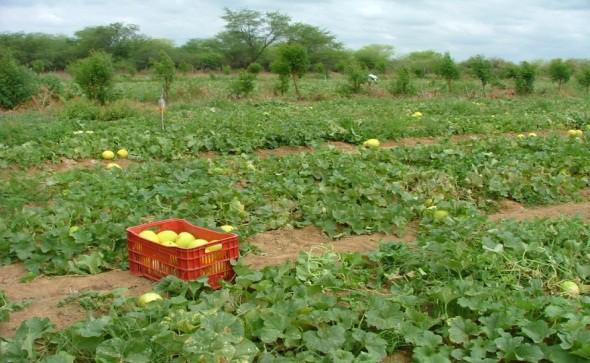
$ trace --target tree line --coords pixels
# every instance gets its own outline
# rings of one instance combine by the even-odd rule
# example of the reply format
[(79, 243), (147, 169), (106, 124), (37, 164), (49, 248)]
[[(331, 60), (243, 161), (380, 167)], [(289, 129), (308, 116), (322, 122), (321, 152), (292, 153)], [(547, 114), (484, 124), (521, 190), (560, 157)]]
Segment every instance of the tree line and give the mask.
[[(457, 64), (450, 54), (430, 50), (414, 52), (395, 58), (393, 45), (371, 44), (356, 50), (347, 49), (328, 31), (312, 25), (292, 21), (289, 16), (276, 12), (261, 12), (247, 9), (234, 11), (226, 8), (222, 17), (225, 22), (224, 30), (209, 39), (192, 39), (178, 47), (168, 39), (157, 39), (141, 34), (138, 26), (120, 23), (87, 27), (75, 33), (73, 37), (36, 33), (0, 33), (0, 108), (13, 108), (35, 92), (33, 71), (39, 74), (49, 71), (67, 70), (88, 97), (104, 104), (108, 100), (114, 72), (125, 72), (130, 74), (149, 69), (162, 81), (163, 96), (167, 99), (176, 71), (187, 72), (197, 70), (230, 72), (231, 68), (243, 70), (230, 87), (234, 96), (240, 97), (250, 93), (257, 74), (264, 69), (279, 74), (275, 89), (276, 93), (284, 94), (292, 83), (297, 96), (301, 97), (298, 81), (306, 72), (316, 72), (328, 77), (331, 72), (340, 72), (346, 75), (348, 82), (342, 90), (347, 93), (358, 93), (367, 81), (368, 71), (379, 74), (392, 73), (396, 76), (388, 87), (392, 94), (409, 94), (413, 93), (412, 78), (425, 78), (435, 74), (445, 80), (450, 92), (455, 81), (465, 74), (480, 81), (483, 94), (487, 85), (501, 79), (513, 79), (517, 94), (533, 93), (535, 79), (541, 74), (548, 76), (557, 84), (559, 89), (575, 75), (580, 85), (588, 91), (590, 87), (590, 59), (576, 59), (524, 62), (517, 64), (498, 58), (488, 58), (477, 55)], [(59, 82), (51, 77), (39, 77), (41, 83), (45, 82), (47, 87), (57, 87)]]

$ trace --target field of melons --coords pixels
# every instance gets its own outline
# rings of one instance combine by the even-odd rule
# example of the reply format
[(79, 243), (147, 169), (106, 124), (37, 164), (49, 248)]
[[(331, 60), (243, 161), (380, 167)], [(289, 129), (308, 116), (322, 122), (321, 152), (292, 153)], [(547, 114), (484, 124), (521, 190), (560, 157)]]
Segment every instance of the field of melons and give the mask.
[[(183, 218), (196, 225), (239, 234), (242, 256), (273, 257), (281, 247), (269, 250), (254, 242), (270, 231), (287, 232), (313, 226), (333, 241), (332, 247), (352, 236), (365, 235), (380, 243), (374, 248), (354, 248), (369, 252), (336, 252), (325, 245), (300, 251), (291, 261), (258, 269), (241, 260), (235, 266), (236, 280), (215, 291), (202, 280), (187, 282), (169, 276), (152, 285), (153, 294), (139, 298), (124, 289), (72, 291), (61, 303), (83, 309), (85, 317), (66, 325), (32, 314), (13, 331), (0, 329), (1, 362), (405, 362), (590, 362), (590, 216), (587, 197), (590, 184), (590, 102), (583, 95), (514, 97), (472, 97), (446, 96), (394, 99), (376, 94), (297, 101), (286, 98), (259, 96), (249, 100), (230, 101), (217, 95), (213, 80), (203, 77), (202, 98), (172, 103), (166, 115), (166, 131), (162, 131), (150, 87), (137, 80), (119, 83), (129, 99), (101, 118), (86, 102), (73, 100), (51, 111), (20, 111), (0, 115), (0, 262), (4, 265), (22, 264), (28, 272), (11, 280), (0, 273), (0, 289), (12, 289), (65, 275), (99, 275), (111, 270), (128, 269), (126, 227), (169, 218)], [(29, 300), (15, 300), (0, 290), (0, 327), (28, 309)], [(196, 236), (162, 236), (148, 236), (158, 243), (170, 240), (188, 249), (205, 243)], [(518, 206), (522, 219), (503, 218), (508, 202)], [(568, 213), (546, 213), (550, 218), (531, 218), (526, 212), (557, 209)], [(105, 149), (113, 151), (112, 160), (102, 160)], [(319, 79), (303, 87), (320, 88)], [(399, 237), (413, 231), (411, 242)]]

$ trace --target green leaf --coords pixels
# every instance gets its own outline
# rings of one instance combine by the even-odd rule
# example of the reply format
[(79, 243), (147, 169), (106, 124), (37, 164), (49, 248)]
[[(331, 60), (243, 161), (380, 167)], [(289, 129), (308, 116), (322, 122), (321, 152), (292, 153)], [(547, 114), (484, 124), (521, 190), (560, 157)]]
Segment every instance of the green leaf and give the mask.
[(518, 360), (529, 362), (537, 362), (545, 357), (543, 352), (540, 347), (536, 345), (527, 344), (523, 344), (515, 349), (515, 355)]
[(546, 338), (553, 334), (554, 330), (550, 328), (547, 323), (543, 320), (538, 320), (534, 321), (531, 321), (521, 328), (524, 333), (535, 343), (540, 343)]
[(345, 334), (346, 332), (343, 327), (336, 325), (335, 326), (321, 327), (316, 331), (305, 331), (302, 336), (304, 342), (308, 349), (318, 351), (327, 354), (331, 352), (334, 352), (341, 348), (346, 340)]
[(75, 356), (69, 354), (69, 353), (62, 351), (60, 351), (54, 355), (48, 356), (43, 359), (40, 363), (74, 363), (75, 357)]

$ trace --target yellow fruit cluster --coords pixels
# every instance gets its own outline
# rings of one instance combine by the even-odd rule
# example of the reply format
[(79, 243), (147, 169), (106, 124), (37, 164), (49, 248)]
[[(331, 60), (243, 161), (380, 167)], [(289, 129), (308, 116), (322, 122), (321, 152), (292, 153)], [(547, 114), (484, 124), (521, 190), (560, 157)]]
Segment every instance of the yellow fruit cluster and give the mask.
[(144, 230), (138, 235), (141, 237), (152, 242), (160, 244), (167, 247), (177, 247), (187, 249), (195, 248), (209, 243), (210, 241), (203, 239), (197, 238), (192, 234), (188, 232), (183, 232), (177, 233), (171, 230), (163, 230), (157, 233), (151, 230)]
[(568, 130), (568, 136), (573, 138), (577, 137), (581, 137), (583, 136), (583, 132), (584, 131), (575, 129), (572, 129)]
[[(104, 150), (101, 155), (104, 160), (112, 160), (115, 158), (115, 154), (113, 151), (109, 150)], [(128, 152), (127, 150), (123, 148), (124, 149), (119, 149), (116, 154), (119, 158), (127, 158), (128, 156)], [(116, 163), (112, 162), (107, 164), (106, 168), (110, 170), (114, 168), (121, 169), (121, 166)]]

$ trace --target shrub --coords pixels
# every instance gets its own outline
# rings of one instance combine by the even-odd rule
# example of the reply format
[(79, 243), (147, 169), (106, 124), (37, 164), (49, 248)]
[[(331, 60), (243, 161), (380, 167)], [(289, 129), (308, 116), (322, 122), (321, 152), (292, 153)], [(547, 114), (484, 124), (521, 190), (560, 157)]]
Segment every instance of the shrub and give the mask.
[(516, 92), (519, 94), (529, 94), (533, 93), (534, 89), (534, 84), (536, 76), (536, 70), (535, 66), (525, 61), (521, 63), (519, 67), (515, 68), (512, 72), (515, 82)]
[(590, 67), (586, 67), (586, 68), (581, 70), (577, 77), (576, 77), (579, 84), (585, 89), (586, 93), (588, 93), (590, 89)]
[(154, 74), (162, 83), (162, 87), (164, 99), (167, 101), (169, 100), (169, 95), (172, 83), (175, 77), (175, 67), (174, 62), (168, 54), (164, 51), (160, 51), (159, 58), (157, 61), (152, 61)]
[(232, 81), (230, 84), (230, 91), (231, 95), (237, 98), (245, 97), (251, 94), (254, 89), (255, 85), (254, 86), (255, 75), (247, 72), (241, 72), (236, 80)]
[(362, 87), (367, 81), (367, 70), (358, 63), (353, 61), (352, 63), (348, 64), (345, 69), (345, 73), (347, 77), (348, 83), (347, 88), (350, 93), (358, 93), (361, 91)]
[(480, 55), (478, 55), (468, 60), (467, 64), (474, 76), (480, 80), (482, 87), (482, 92), (486, 93), (485, 92), (485, 88), (487, 84), (491, 81), (493, 77), (492, 70), (492, 63), (487, 59)]
[(389, 92), (394, 95), (405, 95), (412, 94), (414, 91), (412, 86), (411, 81), (410, 71), (406, 67), (402, 67), (398, 72), (397, 78), (392, 81), (389, 88)]
[(285, 75), (291, 78), (298, 98), (302, 98), (297, 81), (306, 73), (309, 66), (309, 61), (306, 49), (302, 46), (298, 44), (283, 44), (278, 49), (278, 58), (275, 64), (275, 71), (281, 75)]
[(95, 100), (104, 105), (111, 96), (114, 73), (112, 58), (110, 54), (102, 52), (94, 52), (88, 57), (78, 61), (70, 67), (70, 71), (74, 77), (74, 81), (79, 85), (86, 96), (91, 100)]
[(231, 67), (229, 65), (226, 65), (222, 66), (222, 73), (225, 75), (230, 75), (231, 73)]
[(439, 64), (438, 73), (442, 78), (446, 80), (447, 84), (448, 91), (451, 92), (452, 88), (452, 80), (458, 80), (460, 77), (459, 69), (454, 61), (451, 57), (447, 51), (443, 57)]
[(259, 74), (262, 70), (262, 66), (258, 63), (251, 63), (247, 68), (247, 72), (255, 75)]
[(36, 93), (38, 89), (36, 78), (33, 72), (27, 68), (17, 63), (8, 52), (3, 51), (0, 57), (0, 108), (11, 109), (30, 99)]
[(47, 69), (47, 65), (45, 61), (37, 59), (38, 60), (33, 60), (31, 63), (31, 68), (34, 72), (38, 74), (42, 73)]
[(64, 86), (60, 78), (54, 74), (47, 74), (39, 77), (39, 84), (47, 88), (50, 92), (56, 96), (63, 96), (65, 91)]
[(61, 112), (61, 117), (72, 120), (82, 120), (87, 121), (91, 120), (108, 121), (112, 121), (135, 116), (138, 114), (138, 110), (127, 100), (118, 100), (109, 104), (104, 106), (100, 106), (93, 102), (83, 99), (76, 99), (65, 103), (64, 107)]
[(555, 59), (550, 62), (549, 67), (549, 74), (552, 80), (558, 84), (558, 89), (561, 90), (563, 84), (568, 82), (572, 75), (573, 71), (570, 65), (562, 61), (562, 59)]

